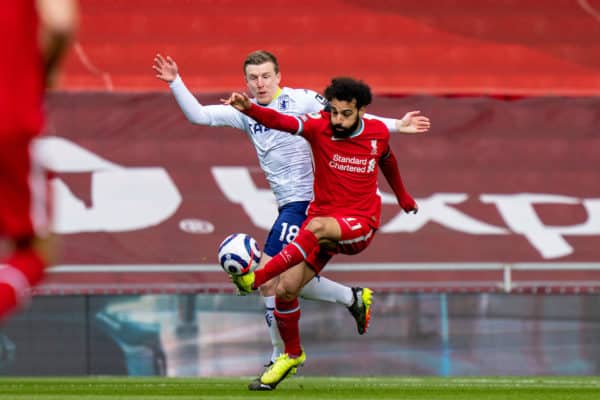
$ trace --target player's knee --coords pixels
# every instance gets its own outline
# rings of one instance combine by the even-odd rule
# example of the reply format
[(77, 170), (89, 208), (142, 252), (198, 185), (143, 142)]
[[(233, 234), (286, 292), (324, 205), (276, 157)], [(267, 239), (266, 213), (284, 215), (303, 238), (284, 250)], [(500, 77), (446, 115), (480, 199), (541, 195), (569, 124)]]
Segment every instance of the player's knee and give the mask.
[(310, 231), (319, 239), (320, 239), (326, 236), (326, 226), (325, 219), (317, 217), (311, 220), (307, 225), (305, 229), (309, 230)]
[(275, 293), (275, 289), (277, 285), (277, 279), (275, 278), (265, 283), (259, 287), (259, 291), (261, 295), (261, 296), (266, 297), (274, 296), (276, 292)]
[(276, 297), (282, 299), (286, 301), (290, 301), (298, 297), (299, 292), (300, 288), (293, 285), (287, 284), (282, 284), (280, 283), (275, 290)]

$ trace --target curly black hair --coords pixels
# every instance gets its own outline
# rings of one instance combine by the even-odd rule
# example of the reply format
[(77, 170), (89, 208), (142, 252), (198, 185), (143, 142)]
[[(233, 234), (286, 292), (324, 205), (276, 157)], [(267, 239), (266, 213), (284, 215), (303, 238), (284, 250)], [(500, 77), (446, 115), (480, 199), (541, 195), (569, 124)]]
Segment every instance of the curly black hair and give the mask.
[(370, 104), (372, 100), (371, 90), (369, 86), (363, 82), (349, 77), (338, 77), (332, 79), (331, 83), (325, 90), (325, 96), (328, 101), (330, 101), (335, 98), (337, 100), (350, 102), (354, 99), (356, 99), (356, 103), (357, 109), (359, 109)]

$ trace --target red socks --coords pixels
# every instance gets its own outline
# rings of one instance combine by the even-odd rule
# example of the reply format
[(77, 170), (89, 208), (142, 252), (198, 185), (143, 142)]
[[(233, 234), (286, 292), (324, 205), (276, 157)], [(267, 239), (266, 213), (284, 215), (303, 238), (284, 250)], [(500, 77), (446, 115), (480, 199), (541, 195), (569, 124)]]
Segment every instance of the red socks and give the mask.
[[(257, 288), (264, 283), (293, 266), (298, 264), (303, 261), (306, 257), (317, 249), (319, 245), (317, 237), (309, 230), (303, 229), (299, 233), (295, 240), (289, 244), (280, 252), (271, 259), (262, 269), (255, 271), (255, 277), (254, 288)], [(299, 325), (299, 321), (301, 313), (298, 298), (289, 301), (276, 298), (274, 315), (276, 319), (281, 337), (285, 345), (285, 352), (291, 357), (297, 357), (301, 355), (302, 351), (300, 343)]]
[(288, 301), (276, 298), (276, 309), (274, 313), (282, 339), (285, 345), (285, 352), (291, 357), (296, 357), (301, 355), (302, 351), (300, 343), (299, 322), (301, 312), (298, 299), (296, 298), (290, 301)]
[(18, 308), (27, 304), (30, 297), (30, 291), (31, 287), (40, 281), (44, 272), (45, 264), (38, 254), (31, 250), (18, 251), (2, 264), (0, 264), (0, 319), (4, 318), (11, 312)]
[(299, 233), (295, 240), (289, 244), (280, 252), (271, 259), (262, 269), (255, 271), (255, 281), (253, 285), (255, 289), (276, 276), (293, 266), (298, 264), (302, 261), (319, 246), (317, 237), (310, 230), (302, 229)]

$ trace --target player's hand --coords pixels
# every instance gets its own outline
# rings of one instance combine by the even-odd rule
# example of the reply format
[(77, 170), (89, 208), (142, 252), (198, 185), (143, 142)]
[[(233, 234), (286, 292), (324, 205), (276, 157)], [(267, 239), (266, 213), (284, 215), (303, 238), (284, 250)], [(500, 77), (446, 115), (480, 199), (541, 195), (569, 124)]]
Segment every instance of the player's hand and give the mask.
[(397, 127), (399, 132), (411, 134), (419, 133), (423, 133), (427, 132), (430, 128), (431, 124), (429, 118), (424, 116), (420, 115), (420, 111), (411, 111), (406, 113), (402, 119), (397, 121)]
[(177, 65), (173, 59), (168, 56), (165, 59), (161, 54), (157, 54), (154, 59), (154, 63), (152, 67), (156, 73), (156, 78), (164, 81), (170, 84), (177, 77), (178, 73), (178, 69)]
[(403, 210), (407, 213), (411, 213), (415, 214), (417, 213), (419, 208), (418, 205), (414, 199), (407, 193), (400, 199), (400, 205)]
[(250, 109), (252, 103), (251, 102), (249, 97), (244, 93), (233, 92), (228, 99), (221, 99), (221, 102), (226, 105), (231, 105), (239, 111), (244, 111)]

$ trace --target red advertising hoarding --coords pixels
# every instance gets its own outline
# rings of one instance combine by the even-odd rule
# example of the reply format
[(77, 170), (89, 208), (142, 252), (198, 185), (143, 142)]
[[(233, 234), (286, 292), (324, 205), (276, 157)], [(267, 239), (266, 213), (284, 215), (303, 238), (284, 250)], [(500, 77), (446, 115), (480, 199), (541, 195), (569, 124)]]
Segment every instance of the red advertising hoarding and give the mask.
[[(336, 256), (325, 274), (350, 282), (366, 282), (385, 290), (500, 290), (524, 288), (550, 287), (581, 291), (600, 283), (600, 167), (599, 98), (531, 98), (509, 101), (485, 97), (408, 97), (377, 97), (368, 112), (380, 115), (401, 117), (408, 110), (419, 109), (432, 120), (432, 130), (424, 135), (393, 135), (391, 140), (407, 187), (421, 205), (418, 215), (403, 215), (383, 178), (379, 181), (383, 200), (382, 225), (370, 247), (358, 256)], [(216, 246), (231, 232), (247, 232), (263, 243), (276, 214), (276, 205), (257, 162), (255, 151), (244, 132), (228, 128), (214, 128), (190, 125), (169, 94), (56, 93), (49, 98), (47, 134), (36, 143), (46, 163), (55, 173), (56, 220), (55, 229), (62, 239), (62, 257), (38, 293), (128, 291), (184, 291), (231, 290), (225, 274), (216, 267)], [(217, 103), (221, 95), (200, 95), (202, 104)]]

